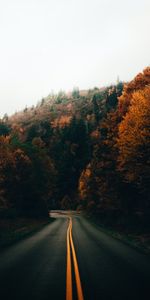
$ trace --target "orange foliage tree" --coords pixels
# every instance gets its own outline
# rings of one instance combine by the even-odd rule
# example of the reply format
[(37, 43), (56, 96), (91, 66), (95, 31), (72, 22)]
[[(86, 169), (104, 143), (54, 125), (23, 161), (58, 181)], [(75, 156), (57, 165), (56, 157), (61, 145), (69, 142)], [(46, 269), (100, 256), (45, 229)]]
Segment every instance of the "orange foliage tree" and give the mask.
[(124, 180), (130, 183), (135, 183), (148, 198), (149, 187), (150, 185), (150, 156), (149, 158), (150, 150), (150, 86), (148, 86), (143, 89), (134, 92), (130, 101), (130, 105), (127, 113), (122, 121), (119, 126), (118, 149), (119, 147), (118, 167), (119, 171), (123, 174)]
[(150, 84), (150, 67), (147, 67), (147, 68), (143, 70), (143, 72), (138, 74), (133, 80), (128, 83), (129, 84), (124, 85), (124, 88), (122, 94), (119, 98), (119, 111), (121, 116), (125, 115), (129, 108), (133, 93), (136, 91), (144, 89), (144, 88)]
[(117, 149), (116, 145), (117, 133), (117, 126), (119, 118), (116, 112), (107, 113), (107, 117), (103, 121), (98, 127), (99, 137), (94, 147), (93, 153), (93, 157), (90, 163), (82, 173), (79, 182), (79, 194), (83, 204), (84, 203), (94, 206), (93, 202), (95, 203), (96, 207), (101, 208), (111, 207), (113, 208), (119, 206), (118, 199), (118, 178), (116, 169)]

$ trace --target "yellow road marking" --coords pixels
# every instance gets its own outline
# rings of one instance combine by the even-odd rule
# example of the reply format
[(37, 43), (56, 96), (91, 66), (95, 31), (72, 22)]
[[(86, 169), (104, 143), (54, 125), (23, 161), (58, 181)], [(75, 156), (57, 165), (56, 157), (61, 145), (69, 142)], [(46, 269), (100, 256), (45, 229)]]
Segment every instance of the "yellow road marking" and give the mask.
[[(83, 294), (80, 277), (79, 271), (76, 254), (74, 245), (72, 235), (72, 220), (70, 216), (69, 227), (68, 225), (67, 236), (67, 270), (66, 287), (66, 300), (71, 300), (73, 299), (72, 292), (72, 282), (71, 265), (71, 251), (72, 249), (72, 254), (74, 267), (75, 277), (77, 290), (78, 300), (84, 300)], [(71, 244), (71, 248), (70, 250), (70, 246)]]
[(75, 276), (77, 289), (78, 300), (84, 300), (82, 288), (81, 283), (79, 271), (77, 260), (76, 254), (75, 252), (75, 248), (73, 243), (72, 232), (72, 219), (70, 219), (71, 226), (70, 227), (70, 240), (72, 251), (72, 253), (74, 265)]
[(72, 276), (71, 261), (71, 252), (69, 240), (70, 224), (69, 222), (69, 226), (67, 230), (67, 266), (66, 281), (66, 300), (72, 300)]

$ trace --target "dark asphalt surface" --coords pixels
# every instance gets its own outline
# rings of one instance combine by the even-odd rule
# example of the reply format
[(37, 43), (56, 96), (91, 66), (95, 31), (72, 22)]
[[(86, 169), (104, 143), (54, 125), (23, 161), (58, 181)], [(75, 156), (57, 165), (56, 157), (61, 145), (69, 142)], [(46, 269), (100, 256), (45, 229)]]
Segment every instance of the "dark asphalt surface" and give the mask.
[[(85, 300), (137, 299), (145, 300), (150, 298), (150, 257), (141, 253), (136, 250), (109, 236), (81, 216), (72, 215), (73, 223), (73, 239), (75, 247), (79, 268), (84, 297)], [(65, 300), (66, 280), (66, 236), (68, 224), (68, 220), (67, 215), (58, 217), (54, 222), (46, 226), (42, 230), (30, 237), (12, 246), (4, 252), (0, 253), (0, 299), (31, 300), (48, 300), (52, 299)]]

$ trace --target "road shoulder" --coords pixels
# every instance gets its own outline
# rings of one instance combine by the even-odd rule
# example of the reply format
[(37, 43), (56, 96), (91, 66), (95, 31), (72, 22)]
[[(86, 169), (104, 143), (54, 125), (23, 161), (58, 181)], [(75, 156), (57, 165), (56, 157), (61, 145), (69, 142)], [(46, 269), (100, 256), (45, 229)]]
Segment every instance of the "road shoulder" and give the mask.
[(45, 226), (49, 224), (55, 220), (54, 218), (34, 219), (32, 218), (16, 218), (14, 219), (6, 219), (0, 220), (0, 251), (4, 251), (7, 248), (23, 239), (32, 235), (43, 228)]
[(108, 227), (101, 223), (98, 219), (93, 216), (86, 214), (84, 214), (83, 217), (87, 220), (94, 226), (98, 229), (102, 231), (108, 235), (122, 242), (143, 253), (147, 255), (150, 255), (150, 240), (149, 235), (147, 240), (146, 237), (147, 236), (141, 234), (140, 236), (131, 232), (132, 233), (126, 233), (122, 231), (116, 230), (115, 228), (108, 226), (110, 227)]

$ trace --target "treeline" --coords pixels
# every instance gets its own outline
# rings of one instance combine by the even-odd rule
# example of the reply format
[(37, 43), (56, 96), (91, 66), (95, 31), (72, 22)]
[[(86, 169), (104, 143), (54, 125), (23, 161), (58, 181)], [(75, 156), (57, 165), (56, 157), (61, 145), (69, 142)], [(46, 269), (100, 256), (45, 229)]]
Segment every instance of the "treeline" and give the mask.
[(119, 83), (103, 89), (96, 88), (88, 91), (79, 91), (76, 87), (70, 96), (61, 91), (58, 95), (51, 95), (41, 100), (36, 107), (27, 108), (22, 112), (16, 114), (9, 118), (5, 115), (4, 119), (0, 121), (0, 205), (2, 209), (15, 208), (18, 214), (27, 215), (46, 215), (50, 208), (80, 208), (100, 214), (105, 211), (120, 211), (128, 213), (137, 211), (142, 213), (150, 211), (149, 188), (150, 184), (149, 180), (150, 162), (149, 158), (150, 134), (150, 68), (147, 68), (128, 84)]
[(134, 215), (137, 220), (141, 218), (150, 225), (149, 219), (150, 215), (150, 68), (146, 68), (143, 72), (139, 74), (129, 83), (124, 85), (122, 94), (118, 99), (118, 103), (115, 109), (112, 109), (99, 123), (96, 129), (97, 133), (97, 138), (93, 149), (92, 158), (86, 167), (82, 172), (79, 182), (79, 191), (82, 205), (90, 211), (93, 211), (105, 218), (107, 214), (112, 216), (115, 223), (121, 215)]

